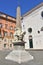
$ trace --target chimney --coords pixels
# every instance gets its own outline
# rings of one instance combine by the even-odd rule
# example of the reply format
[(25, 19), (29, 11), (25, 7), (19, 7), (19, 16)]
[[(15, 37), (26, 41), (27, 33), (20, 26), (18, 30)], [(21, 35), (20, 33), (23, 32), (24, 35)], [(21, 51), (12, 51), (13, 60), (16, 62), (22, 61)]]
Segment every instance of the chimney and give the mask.
[(20, 6), (18, 6), (17, 9), (17, 13), (16, 17), (17, 15), (16, 20), (16, 24), (17, 28), (20, 28), (21, 30), (21, 15)]

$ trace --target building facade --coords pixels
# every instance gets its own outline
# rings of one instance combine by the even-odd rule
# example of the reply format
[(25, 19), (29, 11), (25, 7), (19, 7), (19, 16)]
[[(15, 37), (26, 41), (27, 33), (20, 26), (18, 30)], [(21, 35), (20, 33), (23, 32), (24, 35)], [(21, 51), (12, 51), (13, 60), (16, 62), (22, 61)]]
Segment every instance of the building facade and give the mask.
[(15, 31), (16, 23), (16, 18), (15, 18), (4, 13), (0, 12), (0, 49), (13, 49), (12, 39), (14, 39), (13, 35)]
[(25, 14), (24, 16), (23, 14), (22, 23), (22, 30), (27, 32), (26, 33), (26, 34), (24, 38), (24, 41), (26, 41), (25, 48), (26, 49), (43, 49), (43, 3), (40, 4), (34, 8), (30, 11)]

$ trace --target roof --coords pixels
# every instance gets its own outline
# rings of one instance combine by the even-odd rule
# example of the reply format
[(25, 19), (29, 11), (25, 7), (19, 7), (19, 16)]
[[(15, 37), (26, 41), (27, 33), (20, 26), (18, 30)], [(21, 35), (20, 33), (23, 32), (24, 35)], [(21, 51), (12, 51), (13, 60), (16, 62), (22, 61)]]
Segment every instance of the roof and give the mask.
[(42, 6), (43, 6), (43, 1), (42, 3), (36, 6), (36, 7), (29, 11), (27, 13), (22, 16), (23, 17), (24, 17), (30, 14), (34, 11)]
[(7, 14), (6, 14), (2, 12), (0, 12), (0, 18), (11, 21), (12, 22), (16, 23), (16, 18)]
[(7, 14), (0, 11), (0, 13), (1, 13), (8, 16), (16, 19), (16, 18), (12, 16)]

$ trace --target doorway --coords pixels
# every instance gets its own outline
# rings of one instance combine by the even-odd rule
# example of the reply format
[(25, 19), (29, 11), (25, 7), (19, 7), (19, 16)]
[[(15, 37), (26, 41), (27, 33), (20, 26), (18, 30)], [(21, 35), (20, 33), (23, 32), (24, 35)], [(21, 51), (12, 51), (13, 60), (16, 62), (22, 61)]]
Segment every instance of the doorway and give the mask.
[(31, 35), (29, 37), (29, 44), (30, 48), (33, 48), (33, 39)]

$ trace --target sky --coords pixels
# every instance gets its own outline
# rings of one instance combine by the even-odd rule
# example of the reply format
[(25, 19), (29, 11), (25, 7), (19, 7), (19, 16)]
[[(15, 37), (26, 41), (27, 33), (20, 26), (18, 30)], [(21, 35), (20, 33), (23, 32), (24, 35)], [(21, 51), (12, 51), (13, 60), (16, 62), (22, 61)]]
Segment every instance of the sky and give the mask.
[(18, 4), (21, 8), (21, 15), (22, 15), (29, 11), (33, 8), (37, 6), (39, 4), (43, 2), (43, 0), (0, 0), (0, 12), (1, 12), (5, 13), (14, 17), (16, 17), (16, 11)]

